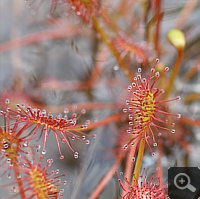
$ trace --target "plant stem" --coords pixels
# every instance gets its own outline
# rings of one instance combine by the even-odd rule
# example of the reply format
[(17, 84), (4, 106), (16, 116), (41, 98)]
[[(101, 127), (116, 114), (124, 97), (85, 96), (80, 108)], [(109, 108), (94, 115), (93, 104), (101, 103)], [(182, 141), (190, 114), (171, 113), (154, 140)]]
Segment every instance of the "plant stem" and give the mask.
[(121, 113), (119, 114), (115, 114), (110, 116), (105, 119), (99, 121), (95, 123), (92, 123), (87, 126), (87, 128), (83, 129), (85, 128), (75, 128), (76, 131), (87, 131), (98, 127), (101, 126), (114, 122), (119, 121), (125, 116)]
[(131, 147), (128, 153), (126, 160), (125, 174), (123, 175), (126, 177), (127, 181), (130, 181), (131, 179), (132, 174), (133, 170), (134, 162), (133, 158), (135, 155), (137, 144), (136, 142), (134, 146), (131, 146)]
[(194, 126), (196, 126), (200, 127), (200, 120), (198, 120), (192, 119), (188, 117), (184, 117), (184, 116), (180, 118), (180, 122), (182, 122), (182, 123)]
[[(138, 138), (140, 137), (136, 138), (135, 143), (133, 146), (132, 145), (128, 152), (127, 158), (126, 159), (125, 172), (124, 176), (127, 180), (129, 182), (131, 181), (132, 171), (133, 173), (133, 168), (135, 161), (133, 161), (133, 157), (134, 157), (136, 152), (137, 146), (138, 143), (140, 138)], [(123, 191), (122, 189), (122, 195), (125, 195), (126, 194), (124, 189)]]
[(141, 140), (140, 139), (140, 144), (138, 153), (136, 162), (133, 174), (132, 183), (132, 185), (135, 185), (133, 186), (137, 185), (138, 180), (139, 176), (142, 163), (143, 156), (145, 147), (145, 142), (144, 135), (143, 133)]
[(115, 172), (120, 165), (123, 159), (124, 155), (124, 153), (123, 153), (119, 154), (119, 155), (112, 166), (106, 174), (98, 185), (93, 192), (89, 198), (90, 199), (97, 199), (99, 195), (103, 190), (107, 184), (113, 176)]
[(160, 182), (160, 187), (164, 187), (163, 178), (163, 171), (162, 167), (161, 160), (163, 153), (163, 146), (161, 142), (159, 146), (158, 144), (157, 150), (158, 158), (156, 162), (157, 168), (156, 173), (157, 171), (157, 176), (159, 176)]
[(179, 49), (178, 52), (178, 56), (176, 60), (175, 64), (172, 70), (170, 80), (167, 88), (165, 93), (165, 97), (170, 93), (174, 85), (174, 81), (178, 73), (180, 67), (184, 52), (184, 49)]
[(156, 8), (155, 10), (156, 14), (155, 13), (156, 19), (156, 26), (155, 37), (154, 46), (155, 44), (155, 49), (157, 53), (157, 57), (159, 58), (160, 54), (159, 44), (160, 32), (160, 23), (161, 13), (160, 15), (161, 9), (161, 0), (155, 0)]
[(120, 66), (124, 71), (125, 75), (132, 81), (133, 81), (133, 72), (130, 68), (130, 67), (126, 65), (122, 59), (121, 60), (120, 55), (109, 40), (110, 39), (103, 29), (101, 27), (98, 22), (97, 18), (93, 17), (93, 23), (96, 29), (96, 31), (100, 34), (102, 39), (107, 46), (115, 57), (117, 61)]
[(200, 93), (193, 93), (189, 94), (189, 95), (185, 97), (184, 102), (187, 103), (191, 103), (195, 101), (200, 100)]
[(156, 11), (155, 17), (156, 15), (156, 26), (155, 39), (154, 43), (155, 45), (155, 49), (157, 53), (157, 56), (159, 59), (160, 55), (159, 43), (160, 37), (160, 24), (161, 12), (160, 14), (161, 10), (161, 0), (155, 0), (156, 6), (155, 13)]

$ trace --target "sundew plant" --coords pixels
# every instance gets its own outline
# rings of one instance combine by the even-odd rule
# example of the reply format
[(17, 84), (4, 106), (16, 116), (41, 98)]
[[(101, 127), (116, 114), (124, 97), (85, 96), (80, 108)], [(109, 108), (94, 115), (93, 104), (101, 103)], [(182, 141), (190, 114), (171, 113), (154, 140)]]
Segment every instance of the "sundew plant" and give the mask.
[(197, 167), (200, 163), (200, 134), (199, 130), (200, 124), (200, 80), (199, 76), (200, 64), (200, 4), (198, 0), (169, 1), (159, 0), (41, 0), (0, 0), (0, 22), (1, 26), (0, 35), (0, 199), (47, 199), (51, 198), (82, 199), (168, 199), (168, 167)]

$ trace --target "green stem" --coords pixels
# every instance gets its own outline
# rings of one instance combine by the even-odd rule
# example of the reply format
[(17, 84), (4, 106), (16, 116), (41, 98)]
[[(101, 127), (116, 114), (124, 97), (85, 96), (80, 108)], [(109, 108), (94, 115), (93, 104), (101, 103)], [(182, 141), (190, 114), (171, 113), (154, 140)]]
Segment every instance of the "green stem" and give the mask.
[(182, 59), (183, 59), (184, 49), (179, 49), (178, 52), (178, 56), (176, 60), (175, 64), (172, 70), (171, 75), (168, 86), (166, 90), (165, 95), (166, 96), (170, 93), (174, 85), (174, 81), (178, 73), (181, 63)]
[(155, 13), (156, 11), (155, 17), (156, 15), (156, 26), (155, 37), (154, 46), (155, 44), (155, 49), (157, 53), (157, 56), (159, 59), (160, 55), (159, 42), (160, 34), (159, 36), (160, 32), (160, 26), (161, 12), (160, 14), (161, 10), (161, 0), (155, 0), (156, 6)]
[(143, 134), (140, 142), (140, 144), (139, 149), (136, 162), (133, 174), (132, 183), (132, 185), (136, 186), (138, 181), (139, 176), (142, 163), (143, 156), (145, 147), (145, 141), (144, 136)]
[(99, 24), (99, 23), (96, 17), (93, 17), (93, 23), (95, 27), (97, 32), (100, 34), (102, 39), (107, 46), (115, 57), (117, 61), (120, 66), (124, 71), (125, 75), (132, 81), (133, 81), (133, 72), (130, 67), (126, 65), (122, 59), (121, 60), (120, 55), (116, 49), (109, 40), (110, 40), (110, 39), (103, 29), (101, 27)]

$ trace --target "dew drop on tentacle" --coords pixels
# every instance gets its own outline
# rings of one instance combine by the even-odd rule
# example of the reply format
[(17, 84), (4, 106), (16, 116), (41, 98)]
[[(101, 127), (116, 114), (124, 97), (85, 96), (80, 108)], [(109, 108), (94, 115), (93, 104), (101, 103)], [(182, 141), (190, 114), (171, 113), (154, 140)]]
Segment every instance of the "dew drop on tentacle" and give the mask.
[(141, 73), (142, 71), (142, 69), (140, 68), (138, 68), (138, 73)]
[(132, 85), (132, 87), (136, 87), (136, 83), (133, 82)]
[(90, 144), (90, 140), (86, 140), (86, 144)]
[(165, 70), (166, 72), (169, 71), (169, 67), (165, 67)]
[(155, 69), (153, 68), (151, 68), (151, 73), (154, 73), (155, 71)]
[(55, 174), (59, 174), (59, 170), (58, 168), (55, 172)]
[(7, 160), (8, 165), (9, 164), (11, 163), (11, 159), (9, 157)]
[(156, 147), (157, 145), (156, 141), (155, 143), (154, 141), (153, 146)]
[(74, 154), (74, 158), (77, 159), (79, 155), (78, 152), (75, 152)]
[(182, 97), (178, 96), (177, 95), (176, 100), (181, 100), (181, 98)]
[(6, 103), (8, 105), (10, 102), (9, 98), (8, 100), (7, 98), (5, 101), (5, 105)]
[(119, 70), (119, 66), (115, 65), (113, 68), (114, 72), (115, 71)]
[(60, 189), (60, 193), (64, 193), (64, 189)]
[(64, 159), (64, 156), (62, 155), (60, 155), (60, 159)]
[(87, 125), (88, 125), (92, 122), (90, 120), (86, 120), (85, 123)]
[(124, 150), (127, 150), (128, 146), (126, 143), (123, 147)]
[(86, 114), (86, 109), (82, 109), (81, 112), (82, 114)]
[(46, 154), (46, 151), (45, 148), (42, 152), (43, 155)]
[(129, 135), (131, 132), (131, 130), (126, 130)]
[(53, 159), (47, 159), (47, 161), (50, 165), (51, 164), (53, 163)]
[(133, 88), (132, 87), (130, 84), (128, 87), (128, 91), (129, 91)]
[(9, 190), (13, 193), (16, 193), (17, 192), (17, 188), (14, 186)]
[(123, 112), (126, 113), (127, 111), (127, 109), (123, 109)]
[(156, 77), (160, 77), (160, 73), (158, 72), (156, 72), (155, 75)]
[(50, 173), (50, 175), (56, 174), (55, 173), (55, 171), (53, 169)]
[(4, 149), (8, 149), (10, 147), (10, 143), (11, 142), (7, 141), (3, 143), (3, 147)]
[(85, 140), (86, 136), (84, 135), (83, 134), (82, 139)]
[(78, 11), (75, 13), (79, 16), (82, 14), (80, 13), (82, 12)]
[(159, 92), (162, 94), (166, 93), (165, 92), (165, 90), (163, 89), (159, 89)]
[(26, 142), (24, 142), (23, 146), (26, 147), (28, 146), (28, 143)]
[(9, 172), (7, 176), (9, 180), (10, 178), (11, 180), (11, 174)]
[(71, 139), (74, 140), (77, 138), (74, 136), (72, 136)]
[(172, 128), (171, 133), (175, 133), (175, 129), (173, 129)]
[(23, 177), (19, 174), (18, 176), (17, 174), (17, 178), (20, 179)]
[(67, 183), (67, 181), (63, 181), (63, 183), (61, 184), (66, 185)]

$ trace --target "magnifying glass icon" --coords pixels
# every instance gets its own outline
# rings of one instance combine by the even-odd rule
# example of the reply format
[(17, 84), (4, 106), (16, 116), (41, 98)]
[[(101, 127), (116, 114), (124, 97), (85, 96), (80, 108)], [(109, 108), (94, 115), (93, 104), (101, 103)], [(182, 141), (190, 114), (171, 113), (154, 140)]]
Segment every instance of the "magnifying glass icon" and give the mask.
[(176, 175), (174, 179), (174, 184), (177, 188), (182, 190), (184, 189), (188, 189), (192, 192), (195, 192), (196, 190), (196, 188), (192, 185), (191, 184), (191, 180), (189, 176), (187, 174), (183, 173), (180, 173)]

